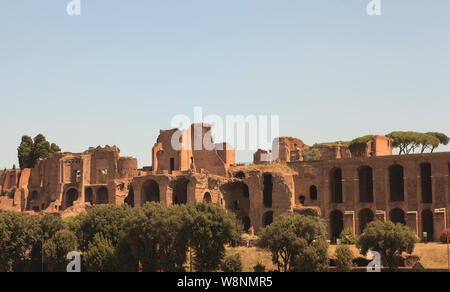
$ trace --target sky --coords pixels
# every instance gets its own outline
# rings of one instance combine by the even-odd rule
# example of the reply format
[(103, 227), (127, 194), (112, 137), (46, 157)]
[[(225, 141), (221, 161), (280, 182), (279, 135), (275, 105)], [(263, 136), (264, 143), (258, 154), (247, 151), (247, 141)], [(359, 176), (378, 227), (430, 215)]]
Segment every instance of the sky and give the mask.
[[(369, 134), (384, 134), (398, 130), (450, 132), (450, 0), (381, 0), (381, 16), (369, 16), (366, 12), (367, 0), (164, 0), (155, 1), (81, 0), (81, 16), (68, 16), (65, 9), (70, 0), (2, 0), (0, 7), (0, 169), (17, 164), (17, 149), (22, 135), (36, 136), (40, 132), (67, 152), (82, 152), (91, 146), (116, 145), (121, 149), (121, 155), (137, 157), (140, 166), (151, 165), (151, 150), (161, 129), (171, 129), (171, 119), (177, 114), (193, 115), (194, 106), (202, 106), (204, 115), (278, 115), (280, 119), (280, 135), (297, 137), (310, 145), (319, 142), (346, 140)], [(237, 155), (238, 162), (252, 161), (251, 153), (244, 152)], [(450, 147), (441, 147), (441, 151), (449, 151)]]

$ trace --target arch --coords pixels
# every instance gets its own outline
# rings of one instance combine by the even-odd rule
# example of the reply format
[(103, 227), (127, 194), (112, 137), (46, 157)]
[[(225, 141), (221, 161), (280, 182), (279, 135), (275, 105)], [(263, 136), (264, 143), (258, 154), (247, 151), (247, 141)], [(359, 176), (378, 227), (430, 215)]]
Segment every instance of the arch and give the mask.
[(247, 216), (245, 216), (242, 220), (244, 228), (244, 232), (247, 233), (248, 233), (251, 226), (251, 221), (249, 217)]
[(373, 202), (373, 171), (371, 167), (367, 166), (363, 166), (358, 169), (359, 186), (360, 198), (360, 202)]
[(107, 188), (103, 186), (97, 190), (96, 203), (97, 204), (107, 204), (109, 203), (108, 192)]
[(189, 180), (185, 178), (180, 178), (182, 179), (178, 179), (175, 183), (175, 186), (173, 190), (173, 204), (186, 204), (187, 202), (187, 189), (189, 182)]
[(85, 191), (85, 202), (87, 202), (91, 203), (92, 206), (94, 203), (94, 197), (93, 193), (92, 188), (86, 188)]
[(338, 238), (340, 238), (343, 228), (344, 230), (344, 225), (343, 216), (342, 212), (338, 210), (335, 210), (330, 213), (330, 217), (331, 241), (334, 245), (336, 243)]
[(207, 192), (204, 194), (203, 201), (207, 203), (211, 203), (212, 201), (211, 194), (208, 192)]
[(429, 163), (424, 163), (420, 165), (421, 177), (422, 202), (425, 203), (432, 203), (432, 173), (431, 164)]
[(310, 196), (310, 200), (314, 201), (318, 199), (318, 191), (316, 186), (315, 185), (311, 185), (309, 190)]
[(74, 202), (78, 200), (78, 195), (79, 197), (78, 190), (72, 188), (68, 190), (66, 194), (66, 208), (73, 206)]
[(427, 209), (422, 212), (422, 231), (427, 233), (427, 241), (433, 241), (434, 239), (434, 219), (432, 211), (428, 209)]
[(299, 203), (302, 205), (306, 204), (305, 203), (306, 197), (304, 196), (299, 196)]
[(156, 181), (152, 180), (148, 180), (143, 184), (142, 191), (142, 205), (143, 205), (147, 202), (159, 202), (160, 200), (160, 192), (159, 185)]
[(404, 201), (404, 168), (400, 165), (394, 165), (389, 168), (389, 174), (390, 196), (390, 201)]
[(243, 171), (238, 171), (240, 172), (236, 172), (234, 175), (235, 178), (244, 179), (245, 177), (245, 175)]
[(263, 175), (263, 186), (264, 184), (263, 193), (263, 199), (264, 207), (269, 208), (271, 208), (272, 207), (273, 179), (272, 175), (268, 173), (267, 173)]
[(267, 212), (263, 215), (262, 220), (263, 227), (267, 227), (268, 225), (272, 224), (273, 220), (273, 211), (268, 211), (270, 212)]
[(331, 198), (331, 202), (336, 204), (337, 203), (343, 203), (343, 197), (342, 176), (342, 169), (340, 168), (335, 168), (331, 170), (330, 174), (330, 178)]
[(364, 230), (367, 225), (368, 224), (373, 221), (375, 217), (373, 211), (370, 209), (366, 209), (368, 208), (361, 210), (359, 213), (358, 220), (359, 218), (359, 230), (360, 234), (363, 233)]
[(389, 214), (390, 221), (391, 221), (394, 223), (400, 223), (404, 225), (406, 225), (405, 213), (402, 209), (398, 208), (395, 208), (391, 210)]
[(124, 201), (124, 203), (132, 207), (134, 207), (134, 191), (133, 186), (130, 185), (128, 194)]

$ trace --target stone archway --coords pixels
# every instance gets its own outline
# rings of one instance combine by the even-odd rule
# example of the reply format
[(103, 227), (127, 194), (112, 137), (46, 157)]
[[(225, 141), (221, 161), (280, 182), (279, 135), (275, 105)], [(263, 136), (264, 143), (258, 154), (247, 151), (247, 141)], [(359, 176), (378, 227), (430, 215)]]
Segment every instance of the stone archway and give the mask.
[(358, 216), (359, 222), (359, 230), (360, 234), (362, 233), (367, 225), (374, 220), (375, 217), (373, 211), (370, 209), (364, 209), (360, 211)]
[(212, 201), (211, 194), (208, 192), (207, 192), (204, 194), (203, 201), (207, 203), (211, 203)]
[(318, 191), (316, 186), (315, 185), (311, 185), (310, 188), (310, 200), (312, 201), (316, 201), (318, 198)]
[(143, 184), (142, 191), (142, 205), (143, 205), (147, 202), (160, 202), (160, 192), (159, 185), (156, 181), (152, 180), (148, 180)]
[(85, 202), (88, 202), (92, 204), (90, 205), (93, 205), (95, 201), (94, 199), (94, 195), (92, 189), (93, 188), (86, 188), (85, 191)]
[(394, 165), (389, 168), (389, 173), (390, 195), (390, 200), (393, 202), (400, 201), (404, 201), (404, 168), (400, 165)]
[(331, 241), (334, 245), (336, 243), (338, 238), (340, 238), (343, 228), (344, 230), (344, 225), (343, 216), (342, 212), (338, 210), (334, 210), (330, 215), (330, 226), (331, 234), (330, 232), (331, 237)]
[(360, 202), (366, 203), (369, 202), (373, 202), (373, 171), (371, 167), (367, 166), (363, 166), (358, 169), (359, 188)]
[(72, 188), (68, 190), (66, 194), (66, 202), (65, 204), (66, 208), (72, 207), (74, 204), (74, 202), (78, 200), (79, 195), (78, 190)]
[(263, 199), (264, 207), (269, 208), (273, 207), (272, 206), (273, 186), (273, 177), (271, 174), (267, 173), (263, 175)]
[(134, 207), (134, 190), (132, 186), (130, 185), (128, 194), (124, 201), (124, 203), (132, 207)]
[(429, 163), (424, 163), (420, 165), (421, 175), (421, 181), (422, 201), (424, 203), (432, 203), (433, 199), (432, 198), (432, 175), (431, 164)]
[(427, 209), (422, 212), (422, 232), (426, 232), (427, 234), (427, 241), (434, 241), (434, 217), (432, 211)]
[(181, 178), (177, 180), (176, 181), (173, 190), (172, 200), (173, 204), (186, 204), (187, 202), (187, 190), (189, 182), (190, 181), (186, 178)]
[(107, 204), (109, 203), (108, 192), (107, 188), (103, 186), (98, 189), (96, 199), (96, 204)]
[(402, 209), (398, 208), (394, 208), (396, 209), (392, 209), (389, 214), (390, 221), (391, 221), (394, 223), (400, 223), (404, 225), (406, 225), (406, 222), (405, 213)]
[(330, 175), (330, 184), (331, 198), (331, 202), (335, 204), (343, 203), (343, 195), (342, 174), (342, 169), (340, 168), (335, 168), (331, 170)]

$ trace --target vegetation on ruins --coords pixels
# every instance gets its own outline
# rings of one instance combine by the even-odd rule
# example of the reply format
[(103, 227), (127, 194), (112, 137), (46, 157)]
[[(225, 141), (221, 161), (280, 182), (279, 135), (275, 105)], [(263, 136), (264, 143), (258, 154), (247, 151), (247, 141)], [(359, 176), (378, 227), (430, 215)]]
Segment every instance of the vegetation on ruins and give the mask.
[(366, 152), (367, 147), (367, 143), (375, 138), (375, 135), (367, 135), (365, 136), (353, 139), (348, 145), (349, 149), (351, 152), (353, 157), (364, 157)]
[(315, 271), (322, 270), (325, 266), (328, 267), (328, 261), (327, 252), (328, 246), (325, 235), (325, 225), (322, 219), (316, 217), (304, 216), (296, 214), (292, 214), (279, 217), (262, 231), (258, 245), (261, 248), (269, 250), (272, 255), (272, 261), (277, 267), (279, 271), (288, 271), (292, 270), (301, 271)]
[(341, 245), (336, 248), (335, 255), (336, 257), (335, 261), (336, 265), (336, 270), (339, 272), (349, 272), (352, 270), (353, 266), (353, 253), (349, 247), (348, 245)]
[(394, 269), (398, 267), (400, 258), (404, 252), (412, 255), (415, 245), (418, 241), (416, 234), (408, 227), (399, 223), (396, 224), (390, 221), (384, 222), (380, 220), (375, 220), (367, 225), (357, 242), (357, 246), (360, 250), (362, 255), (366, 255), (369, 250), (379, 252), (382, 258), (389, 268)]
[(321, 155), (319, 150), (314, 148), (306, 148), (302, 150), (302, 153), (303, 161), (316, 161), (321, 159)]
[(19, 165), (21, 169), (28, 168), (33, 168), (38, 160), (48, 158), (52, 156), (53, 154), (61, 151), (60, 147), (54, 143), (51, 143), (47, 141), (44, 135), (39, 134), (33, 139), (29, 136), (25, 135), (22, 137), (21, 142), (17, 150), (18, 154)]
[(393, 139), (393, 148), (399, 148), (399, 154), (411, 154), (417, 151), (421, 153), (425, 153), (425, 151), (429, 150), (432, 152), (440, 145), (448, 145), (450, 138), (446, 135), (442, 133), (434, 132), (423, 133), (408, 131), (409, 132), (396, 131), (398, 132), (393, 132), (385, 136)]

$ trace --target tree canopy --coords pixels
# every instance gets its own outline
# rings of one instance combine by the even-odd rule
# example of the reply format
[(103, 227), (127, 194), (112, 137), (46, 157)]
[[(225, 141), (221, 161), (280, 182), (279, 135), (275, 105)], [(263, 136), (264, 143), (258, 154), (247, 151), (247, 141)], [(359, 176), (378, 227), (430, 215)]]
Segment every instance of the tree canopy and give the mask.
[(51, 143), (47, 141), (44, 135), (38, 134), (34, 139), (26, 135), (22, 137), (21, 142), (17, 150), (18, 154), (19, 165), (21, 169), (28, 168), (33, 168), (38, 160), (39, 159), (43, 159), (51, 157), (53, 154), (61, 151), (60, 147), (54, 143)]
[(393, 139), (393, 148), (399, 148), (399, 154), (411, 154), (420, 151), (420, 153), (424, 153), (428, 148), (432, 153), (440, 145), (447, 145), (449, 142), (449, 137), (442, 133), (434, 132), (423, 133), (410, 131), (395, 131), (397, 132), (392, 132), (385, 136)]

